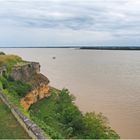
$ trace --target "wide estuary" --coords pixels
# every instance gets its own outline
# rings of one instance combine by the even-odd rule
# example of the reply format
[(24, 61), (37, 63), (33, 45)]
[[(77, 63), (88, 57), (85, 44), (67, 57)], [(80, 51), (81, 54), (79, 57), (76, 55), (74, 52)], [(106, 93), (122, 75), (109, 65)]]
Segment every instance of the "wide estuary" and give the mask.
[(0, 51), (4, 51), (5, 53), (16, 54), (22, 57), (26, 60), (35, 61), (40, 62), (41, 66), (41, 72), (45, 75), (50, 79), (50, 85), (60, 89), (64, 88), (68, 88), (72, 94), (76, 95), (76, 103), (83, 112), (88, 111), (102, 112), (106, 116), (109, 118), (110, 126), (120, 134), (121, 138), (140, 138), (140, 51), (126, 51), (112, 50), (83, 50), (71, 48), (22, 48), (8, 48), (6, 49), (0, 49)]

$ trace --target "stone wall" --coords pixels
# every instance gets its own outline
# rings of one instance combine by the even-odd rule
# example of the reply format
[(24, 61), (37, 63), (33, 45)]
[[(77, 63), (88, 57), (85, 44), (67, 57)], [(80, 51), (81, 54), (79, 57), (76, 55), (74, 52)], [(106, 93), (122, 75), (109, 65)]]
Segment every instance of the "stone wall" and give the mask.
[(14, 106), (10, 103), (5, 95), (0, 91), (0, 97), (5, 104), (9, 107), (12, 113), (15, 117), (17, 120), (26, 131), (31, 138), (36, 139), (48, 139), (45, 135), (43, 131), (33, 122), (28, 118), (21, 113), (18, 109), (18, 108)]
[(32, 76), (40, 72), (40, 64), (37, 62), (28, 62), (24, 64), (18, 64), (14, 66), (13, 67), (11, 72), (10, 75), (13, 80), (16, 80), (29, 81)]

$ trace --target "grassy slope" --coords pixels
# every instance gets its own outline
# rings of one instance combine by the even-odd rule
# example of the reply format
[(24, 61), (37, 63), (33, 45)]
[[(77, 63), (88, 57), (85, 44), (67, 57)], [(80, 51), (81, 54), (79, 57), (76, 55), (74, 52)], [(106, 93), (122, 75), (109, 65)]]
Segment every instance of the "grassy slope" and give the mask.
[(4, 64), (12, 63), (12, 64), (22, 61), (22, 60), (19, 56), (13, 55), (0, 55), (0, 66)]
[(23, 61), (21, 57), (14, 55), (0, 55), (0, 67), (4, 65), (5, 66), (7, 66), (8, 72), (11, 70), (12, 66), (18, 63), (23, 63), (26, 61)]
[(28, 139), (30, 138), (20, 125), (16, 120), (12, 114), (7, 106), (0, 100), (0, 139), (11, 139), (9, 138), (16, 139)]
[[(55, 110), (56, 108), (56, 104), (55, 99), (56, 95), (54, 94), (53, 93), (50, 97), (46, 98), (43, 99), (32, 105), (31, 109), (30, 107), (30, 112), (31, 118), (34, 118), (35, 117), (42, 121), (44, 123), (45, 123), (44, 120), (44, 118), (48, 120), (47, 122), (47, 126), (49, 126), (52, 130), (53, 131), (58, 132), (58, 133), (63, 135), (63, 131), (60, 126), (60, 124), (56, 118), (55, 119), (56, 114)], [(60, 136), (60, 138), (62, 138), (65, 136)]]

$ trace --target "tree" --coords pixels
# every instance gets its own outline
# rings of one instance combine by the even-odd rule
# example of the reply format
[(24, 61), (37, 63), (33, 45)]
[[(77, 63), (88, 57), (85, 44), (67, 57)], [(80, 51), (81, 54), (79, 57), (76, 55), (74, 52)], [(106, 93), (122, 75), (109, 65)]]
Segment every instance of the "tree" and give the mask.
[(120, 138), (118, 134), (108, 126), (107, 122), (107, 118), (102, 115), (101, 113), (97, 114), (96, 115), (93, 111), (92, 113), (86, 113), (84, 116), (84, 121), (86, 129), (85, 134), (85, 138), (92, 139), (115, 139)]

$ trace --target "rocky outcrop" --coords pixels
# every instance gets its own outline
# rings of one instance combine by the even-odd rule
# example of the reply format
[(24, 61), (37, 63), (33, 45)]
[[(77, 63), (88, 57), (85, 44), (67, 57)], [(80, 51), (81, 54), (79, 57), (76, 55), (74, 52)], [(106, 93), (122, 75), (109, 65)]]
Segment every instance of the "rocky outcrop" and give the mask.
[(23, 107), (27, 110), (28, 110), (31, 105), (39, 100), (44, 98), (50, 96), (49, 90), (49, 86), (44, 84), (40, 86), (39, 86), (28, 93), (26, 95), (24, 98), (22, 98), (20, 102)]
[(44, 76), (44, 75), (40, 73), (40, 64), (36, 62), (28, 62), (24, 64), (19, 64), (14, 66), (12, 69), (10, 76), (13, 80), (19, 80), (24, 81), (32, 85), (32, 89), (29, 93), (28, 92), (24, 98), (22, 98), (20, 102), (23, 107), (28, 110), (31, 105), (39, 100), (49, 96), (49, 88), (48, 84), (49, 82), (48, 78)]
[(30, 81), (35, 74), (40, 73), (40, 64), (37, 62), (28, 62), (24, 63), (20, 63), (16, 65), (14, 65), (10, 74), (10, 77), (14, 80), (15, 80)]

